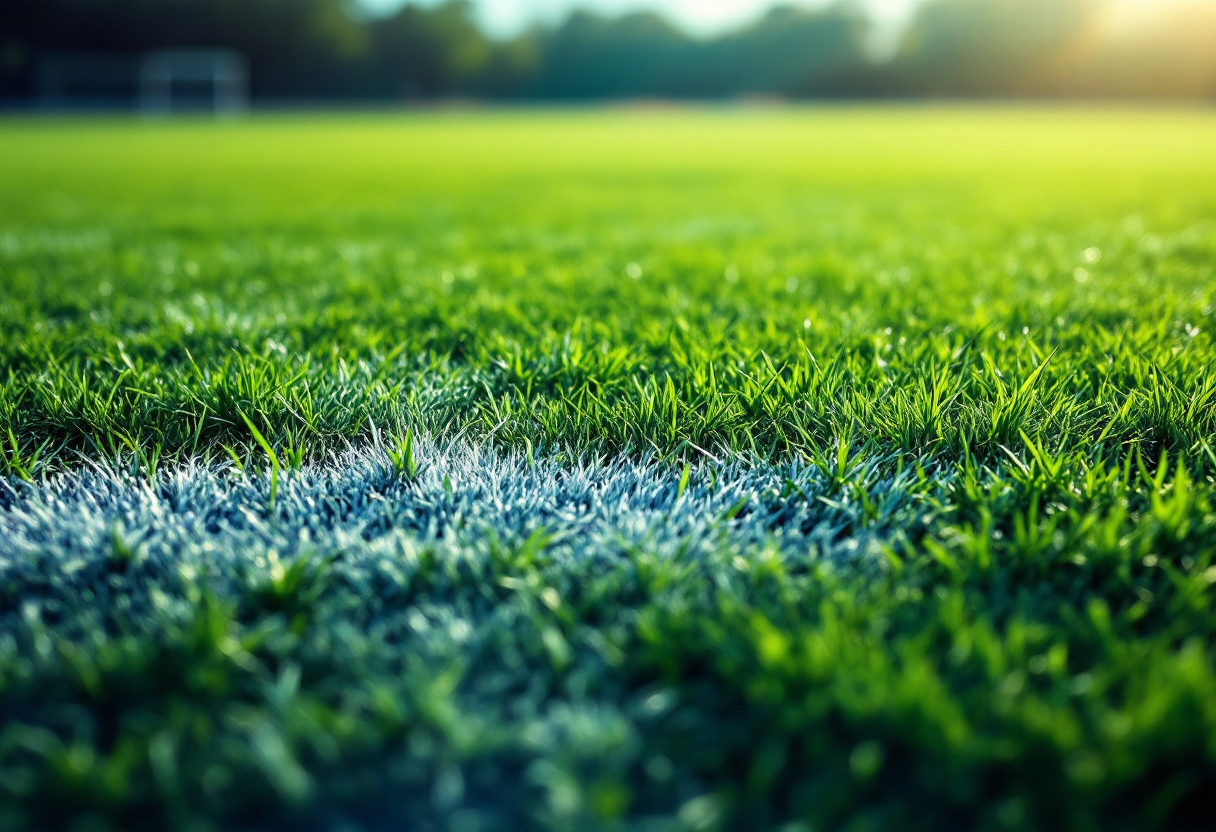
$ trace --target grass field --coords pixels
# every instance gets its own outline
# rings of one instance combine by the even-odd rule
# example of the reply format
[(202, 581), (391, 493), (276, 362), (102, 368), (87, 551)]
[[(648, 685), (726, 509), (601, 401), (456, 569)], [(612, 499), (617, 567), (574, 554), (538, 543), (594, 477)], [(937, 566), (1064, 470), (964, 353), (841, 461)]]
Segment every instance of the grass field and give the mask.
[(850, 830), (1211, 830), (1216, 762), (1216, 112), (1194, 109), (908, 108), (888, 109), (435, 113), (400, 116), (261, 117), (232, 123), (7, 119), (0, 129), (0, 828), (19, 830)]

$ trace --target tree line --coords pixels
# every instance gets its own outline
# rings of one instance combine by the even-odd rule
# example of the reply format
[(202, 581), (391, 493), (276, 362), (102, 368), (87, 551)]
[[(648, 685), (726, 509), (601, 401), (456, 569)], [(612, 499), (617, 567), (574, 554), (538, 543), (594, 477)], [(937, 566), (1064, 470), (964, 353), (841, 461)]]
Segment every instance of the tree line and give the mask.
[[(493, 39), (478, 28), (469, 0), (453, 0), (426, 7), (409, 4), (384, 17), (353, 13), (349, 0), (5, 0), (0, 5), (0, 95), (10, 100), (37, 96), (40, 69), (65, 56), (92, 56), (82, 71), (163, 48), (219, 47), (240, 51), (249, 63), (254, 100), (356, 100), (378, 102), (461, 97), (512, 100), (598, 100), (620, 98), (718, 99), (749, 95), (790, 97), (1180, 96), (1216, 98), (1216, 4), (1208, 0), (1171, 0), (1152, 13), (1099, 0), (929, 0), (920, 7), (894, 54), (877, 61), (867, 48), (872, 22), (848, 0), (815, 9), (778, 7), (748, 25), (712, 38), (693, 38), (653, 12), (610, 18), (578, 10), (557, 26), (538, 27), (510, 39)], [(122, 86), (122, 71), (115, 71), (115, 90)]]

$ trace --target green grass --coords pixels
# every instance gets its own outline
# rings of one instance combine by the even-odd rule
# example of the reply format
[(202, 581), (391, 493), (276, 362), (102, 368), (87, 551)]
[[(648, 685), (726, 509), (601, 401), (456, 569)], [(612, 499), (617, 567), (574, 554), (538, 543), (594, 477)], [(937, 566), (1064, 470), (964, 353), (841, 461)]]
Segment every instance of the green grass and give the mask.
[(1211, 431), (1208, 332), (1212, 298), (1211, 119), (1206, 113), (913, 112), (780, 114), (442, 116), (371, 120), (273, 120), (246, 125), (8, 124), (2, 138), (5, 370), (0, 416), (25, 450), (49, 441), (42, 465), (83, 454), (156, 453), (162, 463), (248, 440), (242, 407), (278, 442), (315, 451), (400, 419), (499, 440), (679, 454), (689, 442), (714, 453), (804, 454), (852, 431), (883, 450), (957, 457), (965, 446), (991, 461), (1026, 432), (1048, 431), (1066, 446), (1114, 452), (1132, 442), (1195, 452)]
[[(1216, 115), (1200, 110), (845, 108), (824, 110), (429, 114), (395, 117), (275, 117), (232, 123), (12, 120), (0, 123), (0, 422), (9, 510), (32, 510), (37, 484), (103, 463), (156, 484), (184, 462), (236, 460), (249, 477), (274, 474), (265, 511), (273, 524), (279, 481), (351, 444), (391, 447), (396, 477), (417, 478), (414, 436), (477, 442), (540, 457), (649, 459), (668, 466), (677, 491), (724, 465), (804, 463), (821, 470), (815, 494), (787, 489), (779, 498), (853, 513), (838, 541), (882, 525), (883, 555), (865, 566), (724, 545), (712, 555), (640, 550), (546, 559), (540, 537), (508, 556), (493, 547), (450, 562), (433, 553), (403, 566), (407, 590), (375, 602), (382, 615), (441, 610), (469, 622), (477, 637), (436, 642), (378, 627), (353, 579), (327, 579), (333, 564), (301, 560), (244, 589), (207, 575), (95, 578), (152, 600), (136, 622), (83, 596), (39, 624), (56, 587), (10, 579), (0, 598), (0, 814), (32, 828), (224, 828), (417, 822), (420, 828), (757, 828), (804, 821), (790, 829), (1211, 829), (1204, 798), (1216, 785), (1216, 315)], [(902, 482), (899, 522), (880, 521), (879, 484)]]

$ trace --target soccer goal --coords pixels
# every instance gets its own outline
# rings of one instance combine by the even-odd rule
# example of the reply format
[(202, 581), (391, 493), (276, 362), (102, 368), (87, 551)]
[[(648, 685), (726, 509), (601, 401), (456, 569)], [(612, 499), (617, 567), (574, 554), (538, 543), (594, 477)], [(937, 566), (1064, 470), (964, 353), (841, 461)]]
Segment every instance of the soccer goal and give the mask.
[(244, 57), (238, 53), (224, 50), (171, 50), (151, 53), (144, 58), (139, 71), (139, 93), (141, 110), (150, 114), (167, 114), (179, 111), (213, 110), (217, 115), (231, 115), (243, 113), (248, 109), (248, 66)]

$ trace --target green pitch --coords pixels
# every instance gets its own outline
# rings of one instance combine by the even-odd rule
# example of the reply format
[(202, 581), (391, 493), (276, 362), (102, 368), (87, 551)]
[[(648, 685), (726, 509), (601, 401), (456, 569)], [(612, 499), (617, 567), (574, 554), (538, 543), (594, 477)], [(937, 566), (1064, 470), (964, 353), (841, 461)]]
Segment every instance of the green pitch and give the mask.
[[(1201, 110), (904, 107), (891, 109), (438, 113), (397, 116), (260, 117), (242, 121), (0, 120), (0, 820), (17, 829), (1108, 829), (1208, 829), (1216, 771), (1216, 150), (1216, 114)], [(621, 511), (588, 530), (570, 518), (601, 509), (560, 489), (567, 476), (619, 488)], [(487, 508), (485, 495), (511, 492), (514, 509)], [(530, 515), (527, 494), (556, 501)]]

